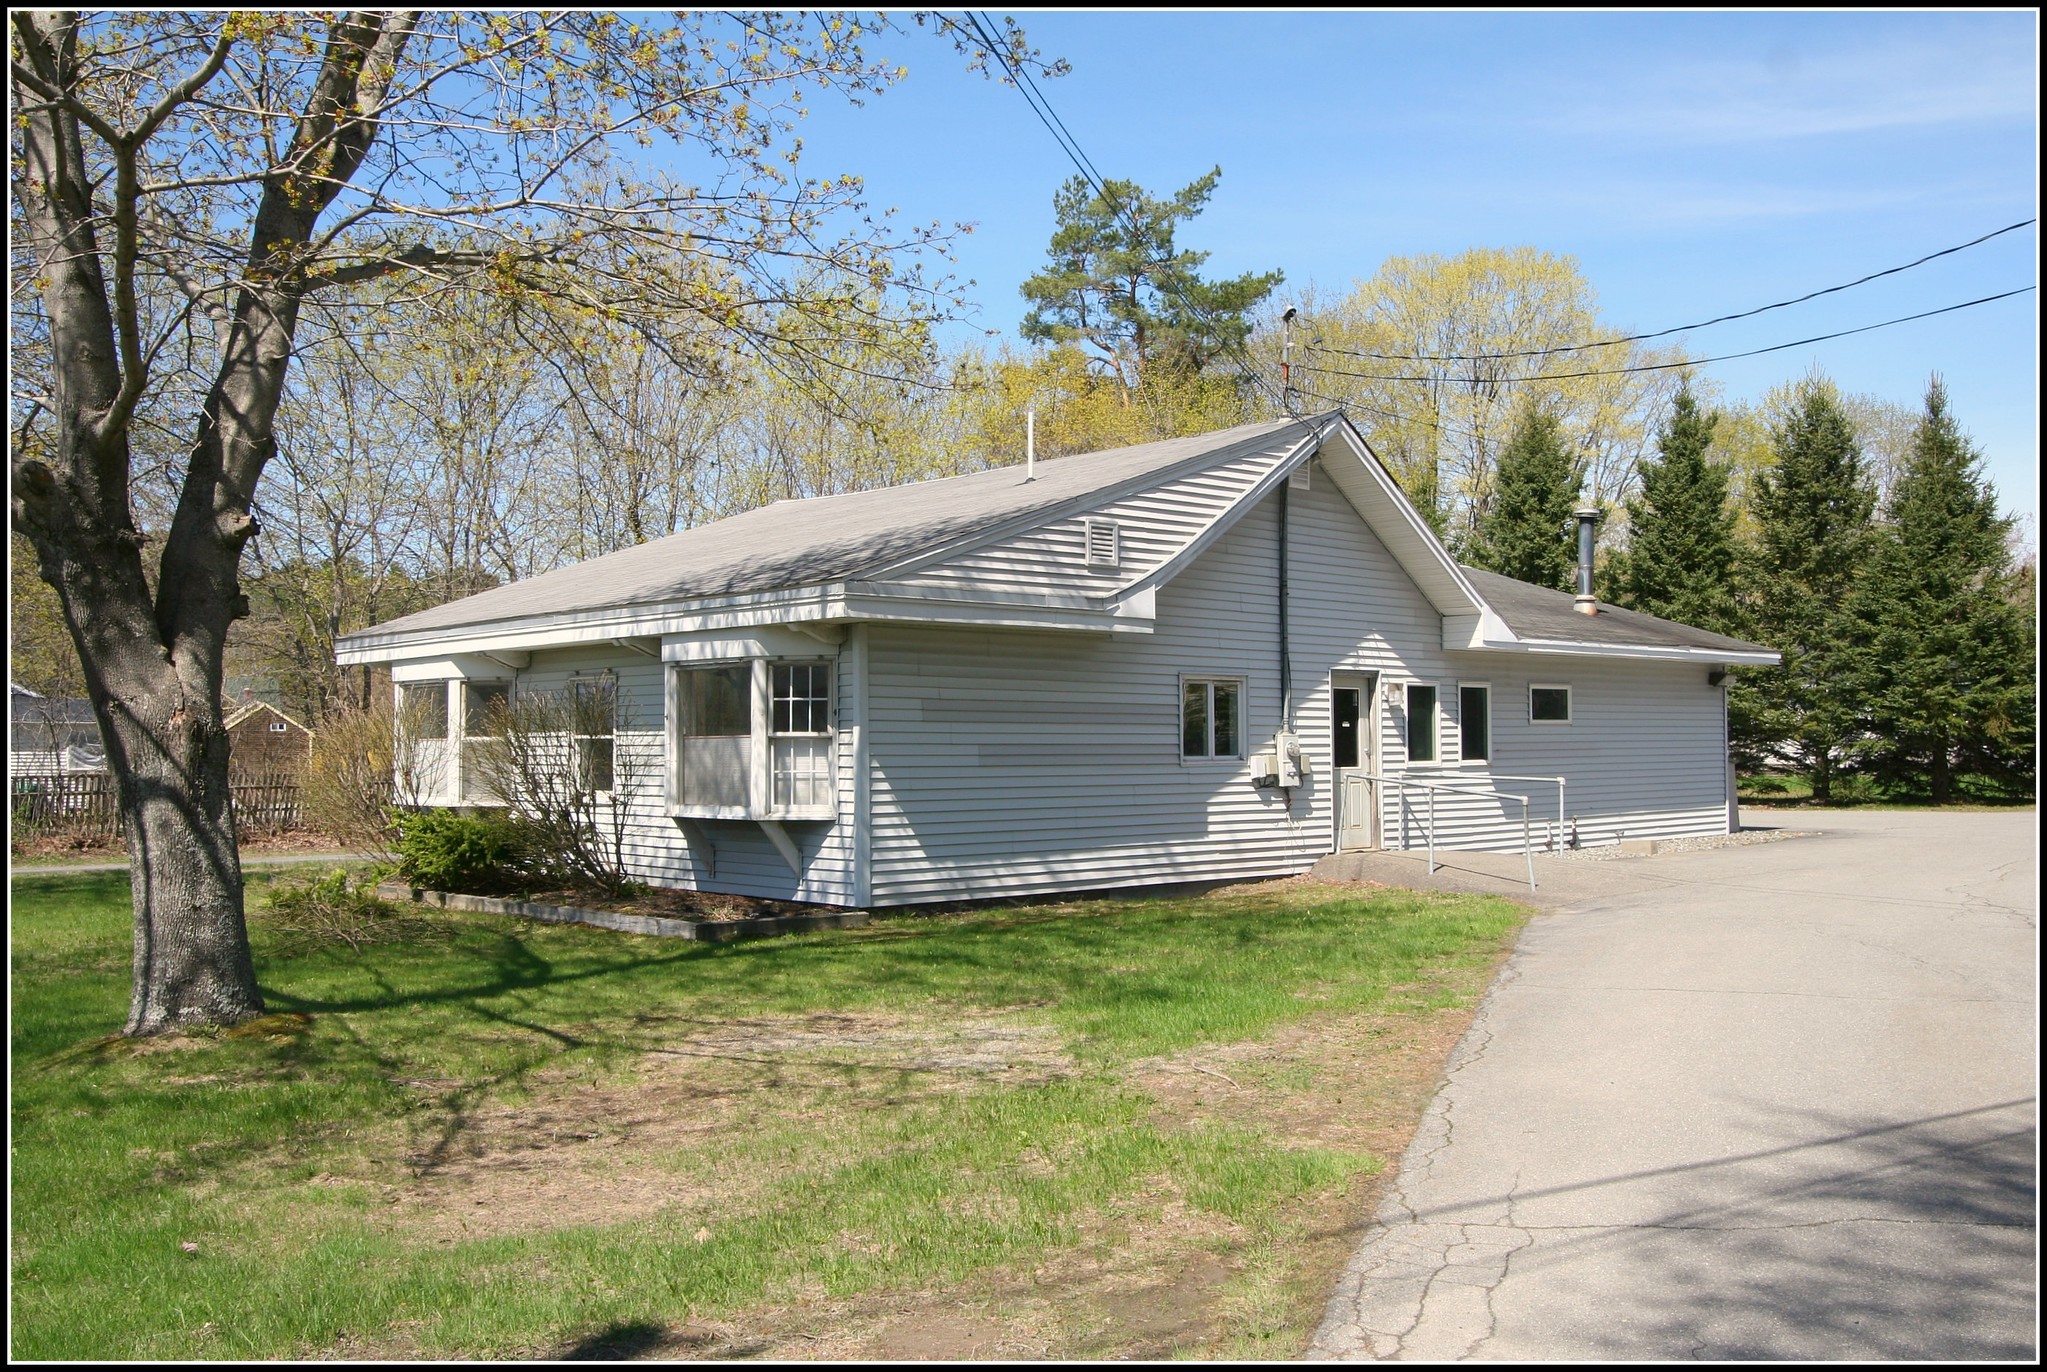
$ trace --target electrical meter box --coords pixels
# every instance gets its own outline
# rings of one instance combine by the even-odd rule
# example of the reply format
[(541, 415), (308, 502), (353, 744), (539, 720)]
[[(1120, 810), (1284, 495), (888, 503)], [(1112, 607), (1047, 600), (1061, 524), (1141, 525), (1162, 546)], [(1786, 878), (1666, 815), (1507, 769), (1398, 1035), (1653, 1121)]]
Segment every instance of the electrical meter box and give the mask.
[(1277, 785), (1283, 788), (1291, 788), (1301, 786), (1308, 770), (1297, 737), (1290, 732), (1282, 731), (1275, 736), (1272, 752), (1276, 761)]

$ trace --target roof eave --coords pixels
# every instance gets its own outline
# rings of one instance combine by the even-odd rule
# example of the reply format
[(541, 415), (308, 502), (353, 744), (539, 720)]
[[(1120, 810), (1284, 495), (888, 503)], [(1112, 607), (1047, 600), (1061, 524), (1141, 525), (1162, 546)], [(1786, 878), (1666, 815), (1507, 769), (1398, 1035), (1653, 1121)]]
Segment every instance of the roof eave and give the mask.
[(543, 650), (604, 644), (613, 640), (784, 624), (884, 622), (1117, 633), (1150, 633), (1154, 627), (1150, 601), (1120, 602), (1074, 595), (1041, 595), (896, 587), (860, 580), (787, 590), (665, 602), (380, 635), (368, 630), (348, 635), (336, 646), (341, 665), (391, 662), (452, 654)]
[(1607, 643), (1582, 641), (1485, 636), (1466, 643), (1445, 644), (1461, 651), (1485, 651), (1662, 661), (1709, 663), (1733, 665), (1775, 665), (1781, 662), (1781, 653), (1765, 649), (1739, 650), (1719, 647)]

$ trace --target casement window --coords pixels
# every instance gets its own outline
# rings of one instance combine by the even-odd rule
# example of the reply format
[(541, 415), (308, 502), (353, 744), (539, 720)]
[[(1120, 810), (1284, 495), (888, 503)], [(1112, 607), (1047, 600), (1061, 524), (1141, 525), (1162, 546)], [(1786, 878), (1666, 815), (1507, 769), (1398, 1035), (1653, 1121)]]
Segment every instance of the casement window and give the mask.
[(465, 681), (463, 685), (463, 717), (460, 768), (462, 799), (487, 805), (498, 803), (499, 798), (488, 784), (487, 775), (503, 752), (511, 690), (508, 682)]
[(695, 818), (830, 819), (836, 813), (832, 662), (772, 662), (756, 659), (745, 662), (675, 666), (670, 669), (670, 725), (673, 741), (670, 801), (676, 815)]
[(1182, 683), (1181, 747), (1183, 759), (1240, 759), (1243, 755), (1242, 707), (1244, 684), (1241, 678), (1185, 678)]
[(1405, 688), (1407, 760), (1411, 763), (1433, 762), (1437, 760), (1438, 725), (1438, 688), (1432, 684), (1408, 683)]
[(617, 692), (615, 679), (606, 676), (572, 681), (572, 737), (580, 785), (591, 792), (610, 792), (614, 786), (614, 760)]
[(1571, 686), (1565, 685), (1531, 685), (1529, 689), (1529, 717), (1532, 724), (1568, 724), (1572, 722)]
[(1462, 762), (1490, 762), (1490, 686), (1486, 684), (1459, 684), (1459, 757)]

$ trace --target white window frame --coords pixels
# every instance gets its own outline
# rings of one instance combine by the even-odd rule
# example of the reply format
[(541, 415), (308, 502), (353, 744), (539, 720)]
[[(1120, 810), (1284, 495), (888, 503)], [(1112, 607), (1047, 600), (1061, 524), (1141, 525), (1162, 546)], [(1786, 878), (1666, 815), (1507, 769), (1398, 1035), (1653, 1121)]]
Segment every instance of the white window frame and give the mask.
[[(1537, 727), (1568, 727), (1575, 721), (1575, 705), (1572, 695), (1572, 686), (1564, 683), (1543, 683), (1531, 682), (1528, 689), (1528, 717), (1531, 725)], [(1564, 692), (1565, 714), (1564, 719), (1538, 719), (1535, 714), (1534, 693), (1538, 690), (1555, 690)]]
[[(572, 676), (569, 681), (570, 705), (570, 746), (571, 764), (577, 768), (579, 783), (589, 780), (584, 776), (584, 743), (602, 740), (611, 747), (610, 767), (612, 785), (590, 788), (593, 796), (610, 797), (616, 789), (619, 685), (615, 671), (607, 669), (601, 672)], [(582, 696), (585, 690), (600, 687), (609, 692), (611, 710), (608, 730), (602, 734), (587, 734), (576, 731), (584, 721)]]
[(469, 745), (473, 742), (486, 742), (495, 736), (471, 733), (470, 692), (479, 688), (502, 688), (508, 705), (516, 688), (516, 682), (509, 678), (460, 678), (452, 695), (460, 702), (460, 734), (455, 735), (453, 716), (450, 727), (454, 756), (455, 799), (457, 804), (495, 807), (503, 805), (502, 799), (482, 790), (472, 788), (469, 772)]
[[(1180, 675), (1175, 708), (1175, 750), (1183, 765), (1237, 764), (1247, 758), (1249, 680), (1243, 675), (1215, 673), (1187, 674)], [(1214, 753), (1215, 733), (1214, 688), (1218, 685), (1234, 686), (1236, 693), (1237, 706), (1235, 752), (1224, 754)], [(1189, 754), (1185, 750), (1187, 690), (1193, 686), (1207, 687), (1207, 753)]]
[[(452, 700), (460, 678), (436, 677), (415, 680), (394, 680), (392, 684), (394, 713), (394, 792), (422, 805), (459, 803), (456, 772), (460, 741), (454, 737)], [(440, 696), (440, 733), (412, 738), (404, 748), (397, 748), (397, 734), (410, 716), (407, 700), (409, 691), (427, 692), (437, 690)], [(420, 774), (407, 784), (399, 775), (399, 760), (408, 755)]]
[[(670, 815), (684, 819), (827, 820), (837, 818), (837, 782), (839, 757), (837, 660), (831, 657), (789, 656), (670, 661), (664, 664), (665, 734), (668, 741), (665, 794)], [(683, 800), (681, 709), (681, 674), (686, 671), (743, 667), (749, 671), (750, 725), (747, 749), (746, 803), (742, 805), (686, 804)], [(828, 742), (825, 766), (828, 781), (824, 802), (805, 806), (776, 806), (774, 802), (774, 739), (786, 737), (824, 737)], [(802, 666), (824, 668), (826, 730), (801, 734), (773, 731), (773, 669)]]
[[(1489, 681), (1472, 682), (1461, 681), (1456, 684), (1459, 697), (1457, 717), (1458, 749), (1457, 766), (1483, 769), (1492, 766), (1494, 712), (1492, 698), (1492, 687)], [(1485, 692), (1485, 757), (1471, 758), (1464, 755), (1468, 735), (1464, 694), (1467, 690), (1479, 690)]]
[[(766, 673), (769, 689), (769, 714), (765, 725), (768, 745), (768, 799), (771, 818), (831, 817), (835, 812), (836, 765), (834, 691), (835, 663), (828, 659), (811, 660), (780, 660), (766, 662)], [(805, 804), (784, 803), (778, 795), (777, 742), (783, 740), (824, 740), (825, 747), (822, 771), (826, 799)], [(776, 693), (776, 675), (803, 669), (812, 685), (822, 673), (823, 687), (822, 705), (809, 705), (812, 726), (821, 722), (813, 716), (821, 707), (823, 727), (777, 729), (776, 711), (784, 697)], [(793, 725), (793, 702), (800, 699), (814, 702), (819, 698), (811, 695), (800, 697), (791, 696)]]
[[(1409, 766), (1443, 766), (1443, 714), (1440, 683), (1434, 681), (1415, 680), (1402, 683), (1402, 757)], [(1423, 759), (1413, 757), (1413, 692), (1418, 689), (1427, 689), (1433, 693), (1432, 716), (1430, 722), (1433, 757)]]

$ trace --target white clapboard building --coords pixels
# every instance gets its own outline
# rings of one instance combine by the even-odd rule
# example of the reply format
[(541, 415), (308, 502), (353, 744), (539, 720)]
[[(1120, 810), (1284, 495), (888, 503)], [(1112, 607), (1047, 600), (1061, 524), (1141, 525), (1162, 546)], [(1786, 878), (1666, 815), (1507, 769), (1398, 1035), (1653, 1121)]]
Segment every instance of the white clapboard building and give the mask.
[(386, 623), (343, 639), (342, 663), (384, 663), (425, 733), (427, 802), (486, 802), (463, 758), (487, 706), (511, 693), (599, 687), (616, 708), (569, 751), (631, 816), (632, 866), (651, 883), (859, 907), (1295, 873), (1335, 850), (1423, 845), (1519, 852), (1527, 825), (1536, 845), (1727, 832), (1734, 818), (1724, 687), (1730, 667), (1778, 660), (1768, 648), (1457, 565), (1346, 419), (1332, 413), (884, 489), (780, 503)]

